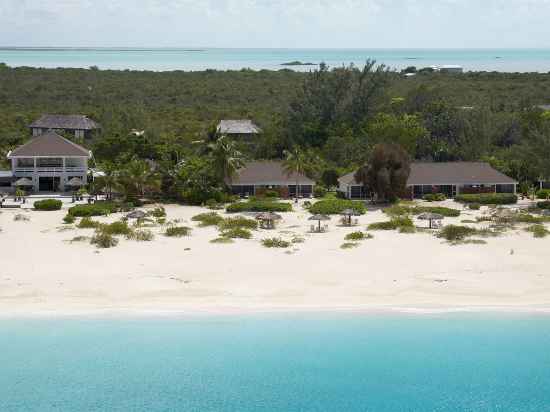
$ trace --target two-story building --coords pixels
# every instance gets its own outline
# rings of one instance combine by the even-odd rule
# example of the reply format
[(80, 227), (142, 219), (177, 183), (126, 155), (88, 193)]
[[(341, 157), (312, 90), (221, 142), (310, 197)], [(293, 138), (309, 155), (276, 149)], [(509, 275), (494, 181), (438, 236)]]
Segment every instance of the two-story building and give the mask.
[(101, 129), (101, 127), (98, 123), (84, 115), (52, 115), (46, 114), (41, 117), (29, 125), (33, 136), (38, 136), (51, 130), (59, 132), (63, 132), (71, 134), (76, 138), (90, 138), (95, 130)]
[(68, 182), (75, 177), (83, 182), (87, 182), (88, 162), (92, 155), (90, 151), (79, 145), (64, 138), (53, 131), (49, 131), (34, 138), (25, 144), (9, 152), (7, 156), (12, 165), (12, 176), (14, 180), (26, 178), (32, 181), (32, 188), (34, 192), (55, 192), (69, 190)]

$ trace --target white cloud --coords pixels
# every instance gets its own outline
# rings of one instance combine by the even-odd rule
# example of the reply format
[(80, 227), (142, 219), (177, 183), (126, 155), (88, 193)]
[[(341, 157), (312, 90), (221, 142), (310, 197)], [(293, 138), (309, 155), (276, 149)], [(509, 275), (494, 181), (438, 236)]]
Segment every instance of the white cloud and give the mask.
[(546, 28), (550, 15), (550, 0), (264, 0), (0, 0), (0, 44), (22, 46), (211, 46), (220, 47), (505, 47), (545, 47), (550, 45), (550, 29)]

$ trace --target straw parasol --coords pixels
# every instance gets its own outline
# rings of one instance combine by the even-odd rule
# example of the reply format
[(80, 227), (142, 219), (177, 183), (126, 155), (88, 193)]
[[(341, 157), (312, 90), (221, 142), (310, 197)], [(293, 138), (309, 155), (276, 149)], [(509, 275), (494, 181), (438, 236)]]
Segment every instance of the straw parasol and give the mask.
[(433, 227), (433, 221), (440, 221), (444, 219), (444, 216), (440, 214), (435, 213), (431, 213), (427, 212), (429, 213), (424, 213), (418, 216), (418, 219), (423, 220), (428, 220), (429, 222), (429, 228), (432, 229)]
[(352, 217), (355, 216), (359, 216), (360, 214), (357, 210), (349, 208), (344, 210), (339, 214), (348, 218), (348, 223), (351, 227)]
[(274, 226), (274, 222), (278, 220), (282, 220), (282, 216), (272, 212), (262, 212), (264, 213), (259, 213), (256, 217), (256, 219), (261, 221), (262, 225), (262, 227), (269, 228), (273, 228)]
[(84, 183), (81, 179), (77, 177), (74, 177), (69, 180), (68, 179), (67, 185), (73, 187), (80, 187), (84, 185)]
[(316, 214), (312, 216), (307, 220), (314, 221), (318, 221), (318, 227), (319, 233), (321, 230), (321, 221), (329, 221), (331, 218), (329, 216), (321, 214)]
[(140, 210), (136, 210), (126, 215), (126, 218), (129, 219), (142, 219), (146, 217), (147, 216), (146, 213)]
[(32, 181), (32, 180), (29, 179), (24, 177), (19, 179), (13, 184), (16, 186), (32, 186), (34, 185)]

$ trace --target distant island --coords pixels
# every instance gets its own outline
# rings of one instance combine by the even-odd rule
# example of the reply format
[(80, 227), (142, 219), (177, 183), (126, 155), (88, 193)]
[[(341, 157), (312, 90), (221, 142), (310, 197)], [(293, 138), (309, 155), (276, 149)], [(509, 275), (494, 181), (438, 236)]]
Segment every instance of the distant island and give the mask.
[(291, 62), (283, 63), (280, 65), (285, 66), (315, 66), (318, 64), (310, 62), (293, 61)]

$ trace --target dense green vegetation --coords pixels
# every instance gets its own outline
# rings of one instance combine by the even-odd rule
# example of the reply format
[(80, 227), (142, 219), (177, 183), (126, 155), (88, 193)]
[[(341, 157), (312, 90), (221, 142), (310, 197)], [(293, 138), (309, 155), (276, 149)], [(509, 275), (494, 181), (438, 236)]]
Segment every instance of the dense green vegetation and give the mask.
[(44, 199), (46, 200), (42, 200), (36, 201), (34, 202), (33, 206), (35, 210), (44, 211), (53, 211), (60, 210), (62, 207), (62, 202), (61, 200), (51, 199)]
[[(550, 116), (535, 105), (549, 103), (550, 74), (468, 73), (459, 76), (425, 72), (409, 79), (368, 62), (364, 68), (321, 69), (311, 73), (297, 73), (289, 70), (263, 71), (146, 72), (73, 69), (0, 68), (0, 161), (4, 163), (7, 152), (31, 137), (27, 125), (43, 113), (79, 113), (88, 115), (102, 124), (103, 129), (89, 141), (80, 142), (93, 150), (96, 162), (107, 174), (90, 191), (120, 192), (129, 199), (155, 195), (200, 205), (210, 199), (223, 204), (231, 200), (226, 194), (225, 181), (245, 158), (287, 158), (289, 168), (299, 169), (328, 186), (334, 185), (338, 176), (369, 163), (378, 144), (400, 145), (412, 160), (486, 160), (498, 169), (521, 182), (524, 192), (540, 177), (550, 175)], [(233, 144), (217, 137), (212, 127), (222, 118), (251, 118), (265, 130), (255, 145)], [(385, 170), (364, 170), (364, 181), (379, 181), (381, 194), (389, 200), (398, 195), (392, 185), (400, 186), (407, 169), (407, 164), (388, 175)], [(384, 156), (380, 164), (388, 164), (392, 157)], [(152, 168), (146, 161), (155, 160), (156, 167)]]
[(356, 201), (340, 199), (324, 199), (326, 200), (321, 200), (313, 204), (309, 209), (310, 213), (315, 214), (334, 215), (342, 213), (345, 209), (350, 209), (354, 210), (358, 214), (366, 214), (366, 209), (364, 203), (360, 201)]
[(229, 205), (225, 210), (229, 213), (256, 212), (288, 212), (292, 211), (292, 205), (288, 203), (279, 202), (266, 200), (249, 200), (251, 201), (233, 203)]
[(504, 193), (496, 194), (489, 193), (487, 194), (465, 194), (456, 196), (456, 201), (466, 203), (485, 204), (483, 205), (490, 204), (498, 205), (507, 204), (513, 204), (517, 203), (518, 199), (517, 195)]

